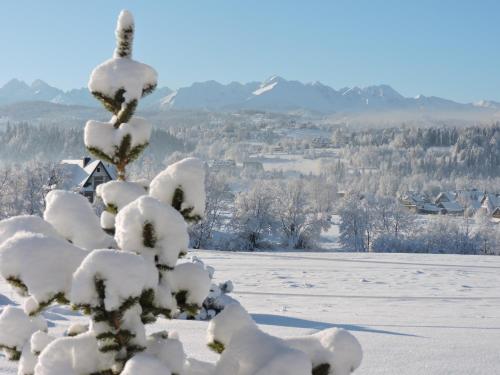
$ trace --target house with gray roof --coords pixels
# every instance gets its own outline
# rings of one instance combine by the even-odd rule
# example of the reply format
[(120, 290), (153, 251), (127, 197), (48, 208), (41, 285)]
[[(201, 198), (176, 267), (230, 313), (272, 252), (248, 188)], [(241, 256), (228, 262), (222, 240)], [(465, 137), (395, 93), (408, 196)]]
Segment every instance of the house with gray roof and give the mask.
[(77, 192), (88, 198), (91, 203), (94, 202), (96, 195), (96, 189), (98, 185), (116, 179), (117, 175), (115, 167), (109, 163), (105, 163), (100, 160), (93, 160), (88, 157), (83, 157), (85, 158), (73, 160), (65, 160), (61, 161), (62, 183), (60, 187), (63, 189)]

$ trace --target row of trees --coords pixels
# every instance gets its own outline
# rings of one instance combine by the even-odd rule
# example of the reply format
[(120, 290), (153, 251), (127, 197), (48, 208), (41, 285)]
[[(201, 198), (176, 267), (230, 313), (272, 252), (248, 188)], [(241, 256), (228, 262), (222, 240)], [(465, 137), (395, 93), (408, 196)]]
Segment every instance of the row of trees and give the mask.
[[(83, 134), (83, 129), (60, 126), (36, 126), (25, 123), (8, 124), (0, 130), (0, 160), (6, 163), (26, 162), (33, 160), (41, 160), (58, 162), (62, 159), (80, 158), (88, 153), (81, 141)], [(145, 158), (153, 160), (159, 167), (167, 154), (177, 151), (191, 151), (194, 146), (189, 142), (181, 140), (173, 135), (168, 131), (160, 129), (155, 129), (152, 134), (151, 141), (148, 149), (145, 153)]]
[(234, 195), (223, 177), (215, 175), (209, 175), (207, 182), (207, 205), (205, 220), (192, 228), (191, 235), (194, 247), (201, 248), (214, 247), (251, 250), (276, 246), (289, 248), (302, 249), (312, 248), (316, 245), (322, 231), (330, 226), (330, 216), (336, 192), (334, 186), (323, 179), (319, 178), (307, 180), (301, 179), (257, 181), (250, 189)]
[(4, 167), (0, 167), (0, 220), (8, 217), (25, 214), (41, 216), (45, 208), (45, 197), (50, 190), (61, 182), (64, 176), (57, 164), (49, 162), (38, 162), (33, 161), (26, 163), (13, 165)]
[(354, 251), (432, 253), (489, 254), (499, 253), (500, 233), (482, 209), (478, 210), (472, 219), (466, 216), (462, 217), (428, 217), (424, 220), (417, 220), (418, 216), (411, 213), (394, 199), (379, 197), (360, 197), (356, 193), (341, 201), (338, 211), (340, 219), (340, 243), (347, 250)]
[[(207, 183), (206, 219), (191, 228), (191, 245), (196, 248), (216, 248), (232, 250), (249, 250), (279, 247), (301, 249), (318, 248), (321, 233), (332, 225), (332, 215), (337, 214), (340, 231), (340, 242), (345, 249), (353, 251), (381, 251), (473, 253), (495, 253), (500, 240), (497, 229), (483, 211), (479, 211), (472, 219), (465, 217), (430, 217), (426, 220), (416, 220), (420, 217), (410, 212), (400, 204), (392, 190), (399, 182), (386, 177), (376, 180), (375, 176), (371, 179), (365, 175), (358, 181), (372, 181), (380, 185), (375, 194), (350, 193), (342, 199), (337, 197), (338, 185), (335, 179), (322, 176), (308, 178), (256, 180), (248, 190), (233, 193), (235, 181), (220, 173), (207, 173)], [(45, 195), (66, 178), (56, 163), (29, 162), (0, 168), (0, 219), (23, 214), (41, 215), (45, 208)], [(147, 177), (155, 173), (152, 163), (145, 159), (140, 170), (142, 176)], [(437, 181), (434, 185), (427, 183), (426, 188), (431, 194), (440, 190)], [(359, 191), (359, 186), (353, 185), (353, 189)], [(462, 181), (464, 186), (472, 182)]]

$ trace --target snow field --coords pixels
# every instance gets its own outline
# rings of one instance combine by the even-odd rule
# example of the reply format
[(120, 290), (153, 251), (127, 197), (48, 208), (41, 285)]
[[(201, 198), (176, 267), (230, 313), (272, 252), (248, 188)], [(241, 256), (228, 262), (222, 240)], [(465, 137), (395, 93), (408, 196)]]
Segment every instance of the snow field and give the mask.
[[(343, 328), (349, 330), (360, 342), (363, 349), (363, 361), (355, 374), (410, 374), (494, 374), (500, 372), (500, 363), (497, 347), (500, 336), (500, 296), (498, 292), (500, 284), (500, 257), (482, 256), (399, 254), (309, 253), (250, 253), (197, 251), (194, 253), (217, 270), (214, 281), (233, 280), (235, 287), (233, 294), (251, 314), (262, 331), (283, 338), (299, 336), (329, 328)], [(206, 347), (207, 322), (160, 319), (148, 328), (148, 333), (164, 330), (177, 332), (187, 354), (201, 360), (213, 362), (219, 357)], [(86, 319), (65, 307), (53, 306), (44, 315), (49, 321), (49, 333), (57, 337), (73, 323), (85, 323)], [(21, 302), (2, 280), (0, 284), (1, 303), (5, 305), (11, 300)], [(15, 365), (0, 357), (0, 374), (16, 374)]]

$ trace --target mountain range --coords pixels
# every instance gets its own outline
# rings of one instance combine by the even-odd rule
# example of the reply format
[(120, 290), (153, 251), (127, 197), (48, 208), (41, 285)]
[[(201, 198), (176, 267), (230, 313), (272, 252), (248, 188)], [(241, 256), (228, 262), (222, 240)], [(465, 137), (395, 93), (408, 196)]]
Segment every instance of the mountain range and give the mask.
[[(500, 103), (486, 100), (475, 103), (459, 103), (439, 97), (420, 95), (414, 98), (405, 97), (388, 85), (369, 86), (364, 88), (354, 87), (347, 87), (336, 90), (319, 82), (305, 83), (274, 76), (262, 82), (252, 82), (244, 84), (236, 82), (224, 84), (214, 81), (199, 82), (174, 91), (166, 87), (159, 88), (141, 101), (141, 109), (146, 110), (200, 110), (215, 111), (254, 110), (286, 113), (300, 111), (321, 114), (395, 112), (416, 111), (425, 113), (448, 112), (484, 112), (491, 113), (500, 111)], [(41, 80), (36, 80), (30, 85), (17, 79), (13, 79), (0, 88), (0, 105), (4, 105), (25, 102), (47, 102), (63, 105), (94, 107), (100, 106), (86, 88), (64, 91), (54, 87)]]

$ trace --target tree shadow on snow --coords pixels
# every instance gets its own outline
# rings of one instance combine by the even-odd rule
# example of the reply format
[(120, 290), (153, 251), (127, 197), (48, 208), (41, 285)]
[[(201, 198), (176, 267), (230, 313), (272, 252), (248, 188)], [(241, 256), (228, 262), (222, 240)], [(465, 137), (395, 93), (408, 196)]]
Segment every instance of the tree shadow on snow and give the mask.
[(256, 323), (263, 325), (270, 325), (288, 327), (321, 330), (331, 328), (340, 328), (356, 332), (367, 332), (372, 333), (394, 335), (400, 336), (421, 337), (416, 335), (384, 330), (379, 330), (364, 326), (349, 324), (336, 324), (303, 319), (299, 318), (269, 314), (250, 314)]
[(11, 305), (17, 305), (17, 303), (13, 301), (4, 295), (2, 294), (0, 294), (0, 306)]

